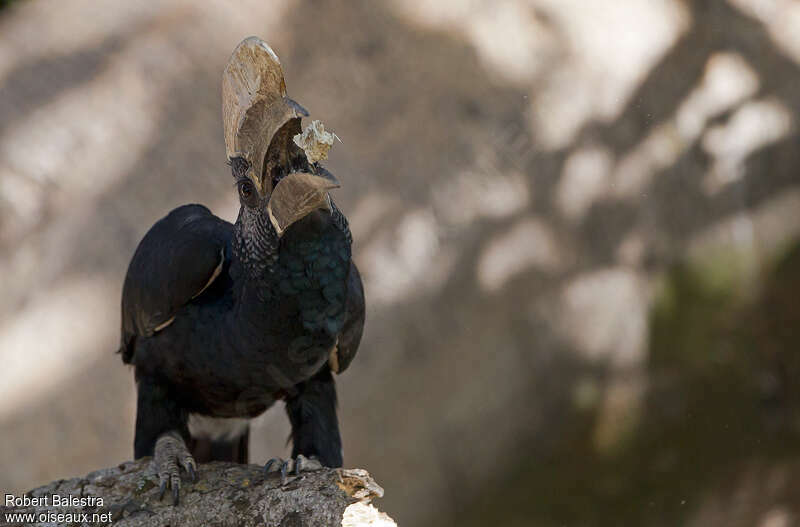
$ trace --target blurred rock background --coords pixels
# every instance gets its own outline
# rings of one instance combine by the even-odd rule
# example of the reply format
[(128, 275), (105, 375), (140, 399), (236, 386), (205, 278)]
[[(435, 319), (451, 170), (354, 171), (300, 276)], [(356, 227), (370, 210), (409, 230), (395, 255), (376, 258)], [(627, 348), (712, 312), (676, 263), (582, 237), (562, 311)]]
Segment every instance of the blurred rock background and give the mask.
[[(253, 33), (268, 41), (283, 60), (289, 93), (342, 138), (328, 165), (344, 184), (334, 197), (350, 218), (368, 297), (368, 323), (359, 358), (338, 382), (346, 465), (368, 468), (388, 493), (381, 506), (402, 525), (671, 526), (787, 527), (800, 524), (800, 302), (800, 4), (792, 0), (475, 0), (355, 2), (283, 0), (117, 2), (17, 0), (0, 6), (0, 491), (17, 493), (56, 478), (81, 474), (131, 457), (135, 406), (132, 374), (117, 358), (120, 286), (133, 249), (152, 223), (178, 204), (200, 201), (231, 221), (238, 207), (225, 159), (220, 114), (220, 75), (232, 48)], [(287, 453), (288, 422), (276, 407), (254, 425), (252, 462)]]

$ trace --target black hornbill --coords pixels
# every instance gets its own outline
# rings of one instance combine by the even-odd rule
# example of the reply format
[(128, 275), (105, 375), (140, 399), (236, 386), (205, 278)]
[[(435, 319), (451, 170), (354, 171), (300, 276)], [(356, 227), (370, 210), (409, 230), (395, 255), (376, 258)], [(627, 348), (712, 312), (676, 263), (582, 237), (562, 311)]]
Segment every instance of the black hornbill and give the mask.
[(288, 470), (343, 465), (332, 372), (340, 373), (349, 365), (358, 348), (364, 324), (364, 296), (360, 276), (351, 258), (351, 236), (347, 221), (327, 193), (338, 185), (336, 179), (293, 141), (307, 112), (287, 95), (280, 61), (268, 45), (252, 36), (236, 47), (223, 75), (223, 117), (227, 154), (238, 191), (241, 209), (234, 225), (217, 217), (201, 204), (185, 205), (170, 212), (147, 232), (131, 260), (123, 287), (121, 353), (124, 362), (134, 366), (137, 389), (137, 408), (134, 457), (153, 455), (163, 494), (168, 485), (177, 504), (180, 483), (179, 466), (195, 479), (195, 461), (224, 460), (247, 463), (248, 422), (279, 400), (284, 400), (292, 431), (292, 460), (271, 460), (265, 469), (280, 469), (284, 479)]

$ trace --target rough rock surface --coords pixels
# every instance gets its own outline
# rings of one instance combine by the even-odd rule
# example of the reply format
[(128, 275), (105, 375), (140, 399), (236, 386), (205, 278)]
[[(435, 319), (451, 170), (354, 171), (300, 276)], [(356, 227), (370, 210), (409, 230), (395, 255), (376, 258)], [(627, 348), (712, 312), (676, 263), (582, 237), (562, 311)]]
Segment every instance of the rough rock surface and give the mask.
[[(175, 525), (266, 526), (298, 527), (305, 526), (341, 526), (345, 515), (349, 518), (347, 525), (396, 525), (384, 513), (364, 514), (363, 510), (372, 510), (368, 501), (384, 493), (365, 470), (358, 469), (326, 469), (290, 476), (283, 487), (280, 483), (280, 477), (276, 472), (265, 477), (261, 466), (215, 462), (199, 466), (198, 482), (192, 483), (184, 478), (179, 506), (173, 506), (169, 496), (159, 499), (158, 480), (147, 457), (141, 460), (125, 462), (115, 467), (94, 471), (83, 477), (55, 481), (27, 492), (26, 496), (33, 498), (47, 497), (46, 504), (17, 508), (2, 506), (0, 511), (5, 525), (31, 525), (30, 521), (10, 521), (9, 513), (33, 513), (37, 519), (33, 525), (52, 525), (39, 515), (50, 513), (71, 515), (78, 521), (56, 522), (60, 525), (82, 525), (80, 514), (87, 514), (91, 525), (119, 525), (129, 527), (150, 527)], [(75, 506), (54, 506), (54, 495), (61, 497), (90, 498)], [(345, 514), (351, 505), (356, 505), (356, 511), (363, 521), (352, 523), (353, 512)], [(91, 521), (94, 514), (104, 515), (105, 521)], [(378, 518), (384, 523), (372, 523)]]

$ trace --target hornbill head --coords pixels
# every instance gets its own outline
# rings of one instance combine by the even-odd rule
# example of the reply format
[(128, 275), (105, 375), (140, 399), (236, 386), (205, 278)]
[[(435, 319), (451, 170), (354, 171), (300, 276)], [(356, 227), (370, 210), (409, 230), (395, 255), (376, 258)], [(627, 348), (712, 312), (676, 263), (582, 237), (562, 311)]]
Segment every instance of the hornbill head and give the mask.
[(310, 163), (304, 151), (292, 139), (301, 132), (301, 117), (309, 115), (305, 109), (287, 96), (282, 67), (276, 54), (265, 42), (256, 37), (248, 37), (236, 47), (224, 70), (222, 86), (223, 119), (227, 156), (237, 183), (243, 213), (251, 218), (266, 215), (280, 237), (291, 224), (320, 208), (330, 209), (329, 190), (340, 186), (334, 176), (316, 163)]

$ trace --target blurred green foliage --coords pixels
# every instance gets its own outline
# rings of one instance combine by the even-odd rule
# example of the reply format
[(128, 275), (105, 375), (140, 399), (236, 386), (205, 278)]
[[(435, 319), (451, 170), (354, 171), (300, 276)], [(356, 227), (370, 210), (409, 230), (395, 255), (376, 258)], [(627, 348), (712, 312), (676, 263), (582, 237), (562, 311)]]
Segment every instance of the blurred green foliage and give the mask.
[(16, 2), (20, 0), (0, 0), (0, 10), (4, 9), (5, 8), (11, 4)]
[[(597, 448), (596, 433), (603, 405), (588, 410), (566, 407), (557, 429), (546, 434), (561, 438), (554, 444), (539, 444), (535, 439), (519, 444), (517, 470), (499, 475), (489, 491), (475, 498), (474, 506), (455, 521), (461, 525), (548, 526), (668, 526), (683, 525), (710, 495), (732, 494), (750, 466), (775, 466), (800, 455), (800, 398), (791, 380), (800, 378), (800, 301), (800, 243), (795, 244), (755, 278), (748, 276), (748, 255), (720, 254), (696, 262), (679, 264), (664, 274), (652, 306), (645, 389), (641, 402), (630, 409), (638, 415), (622, 416), (634, 425), (611, 449)], [(609, 372), (597, 374), (605, 392), (614, 381)]]

